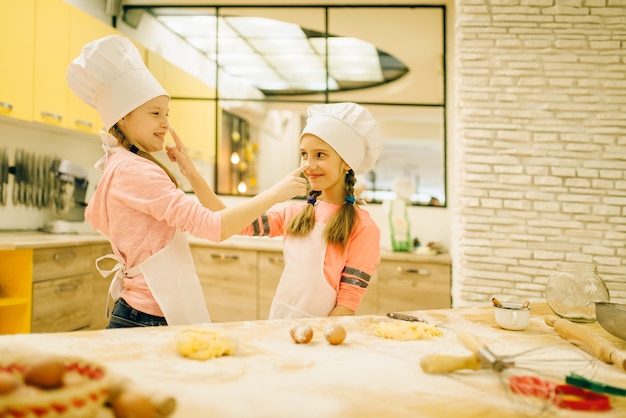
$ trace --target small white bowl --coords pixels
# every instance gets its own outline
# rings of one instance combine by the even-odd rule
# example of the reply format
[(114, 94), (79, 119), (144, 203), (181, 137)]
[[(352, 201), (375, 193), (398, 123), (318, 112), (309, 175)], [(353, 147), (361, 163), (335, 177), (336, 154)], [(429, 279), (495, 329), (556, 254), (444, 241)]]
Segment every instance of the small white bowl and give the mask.
[(501, 328), (509, 330), (523, 330), (528, 327), (530, 318), (530, 307), (521, 303), (507, 302), (501, 302), (499, 306), (494, 306), (495, 316), (495, 321)]

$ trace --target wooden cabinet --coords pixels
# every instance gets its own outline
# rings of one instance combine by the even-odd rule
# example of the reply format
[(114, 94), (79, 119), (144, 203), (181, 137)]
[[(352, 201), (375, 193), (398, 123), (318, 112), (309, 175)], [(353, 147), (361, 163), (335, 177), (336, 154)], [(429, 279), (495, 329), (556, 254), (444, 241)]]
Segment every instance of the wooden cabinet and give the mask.
[(223, 248), (201, 247), (193, 247), (192, 253), (211, 319), (214, 322), (253, 320), (257, 318), (257, 251)]
[(32, 317), (31, 332), (54, 332), (71, 331), (86, 328), (91, 324), (92, 277), (91, 272), (91, 252), (89, 246), (65, 247), (37, 249), (33, 251), (33, 264)]
[(29, 333), (31, 326), (32, 271), (32, 250), (28, 249), (22, 249), (20, 250), (0, 251), (0, 334)]
[(272, 302), (276, 289), (284, 268), (284, 260), (282, 252), (278, 252), (260, 251), (258, 257), (258, 308), (257, 319), (268, 319)]
[[(192, 253), (212, 320), (216, 322), (267, 319), (273, 298), (284, 267), (283, 250), (264, 247), (245, 249), (216, 246), (191, 245)], [(357, 315), (382, 314), (393, 311), (405, 311), (446, 308), (451, 307), (451, 267), (449, 255), (445, 254), (430, 256), (416, 256), (412, 254), (387, 253), (382, 255), (382, 260), (375, 275), (371, 279), (366, 293), (356, 313)]]
[(383, 259), (377, 269), (378, 289), (378, 313), (384, 313), (394, 311), (407, 311), (428, 309), (449, 308), (451, 304), (451, 290), (450, 286), (451, 274), (448, 255), (441, 255), (442, 262), (432, 261), (424, 261), (424, 262), (404, 260)]
[(2, 59), (0, 63), (0, 115), (8, 116), (29, 121), (32, 119), (33, 97), (34, 47), (35, 25), (35, 0), (24, 0), (18, 1), (0, 0), (0, 9), (0, 55)]
[(67, 116), (68, 96), (69, 91), (65, 77), (68, 65), (70, 61), (69, 55), (70, 35), (69, 31), (71, 6), (61, 0), (37, 0), (35, 14), (35, 27), (34, 96), (32, 121), (44, 123), (66, 128), (70, 127)]

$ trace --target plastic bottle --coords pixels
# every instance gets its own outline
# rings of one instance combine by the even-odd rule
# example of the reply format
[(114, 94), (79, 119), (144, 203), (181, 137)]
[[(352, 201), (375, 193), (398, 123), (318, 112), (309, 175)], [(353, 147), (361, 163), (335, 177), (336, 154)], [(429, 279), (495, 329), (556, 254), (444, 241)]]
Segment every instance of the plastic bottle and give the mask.
[(410, 235), (410, 222), (407, 214), (406, 203), (402, 200), (394, 200), (389, 203), (389, 221), (391, 237), (392, 251), (403, 251), (408, 252), (412, 246), (412, 241)]
[(415, 188), (414, 182), (407, 178), (402, 177), (394, 179), (394, 187), (396, 194), (396, 199), (389, 202), (389, 223), (391, 238), (392, 250), (406, 252), (410, 251), (412, 247), (411, 230), (407, 209), (409, 199)]

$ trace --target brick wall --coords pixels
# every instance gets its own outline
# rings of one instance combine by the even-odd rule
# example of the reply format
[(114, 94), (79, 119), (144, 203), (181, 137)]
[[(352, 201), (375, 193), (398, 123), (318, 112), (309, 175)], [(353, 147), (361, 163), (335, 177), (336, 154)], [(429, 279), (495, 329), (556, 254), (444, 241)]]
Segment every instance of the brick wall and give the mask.
[(559, 261), (594, 262), (609, 287), (613, 301), (626, 301), (626, 0), (456, 0), (454, 78), (454, 124), (452, 189), (454, 193), (454, 306), (483, 304), (493, 296), (545, 300), (545, 283)]

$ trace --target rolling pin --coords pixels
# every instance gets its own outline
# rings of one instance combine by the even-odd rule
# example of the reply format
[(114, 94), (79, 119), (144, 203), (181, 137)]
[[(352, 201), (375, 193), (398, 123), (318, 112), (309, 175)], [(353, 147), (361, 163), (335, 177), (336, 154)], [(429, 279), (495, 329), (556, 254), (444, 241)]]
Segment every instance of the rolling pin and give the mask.
[(566, 319), (558, 318), (553, 315), (545, 316), (545, 324), (553, 327), (562, 338), (569, 340), (573, 343), (605, 363), (614, 365), (623, 371), (626, 371), (626, 352), (618, 349), (611, 342), (600, 336), (595, 335), (582, 327)]

